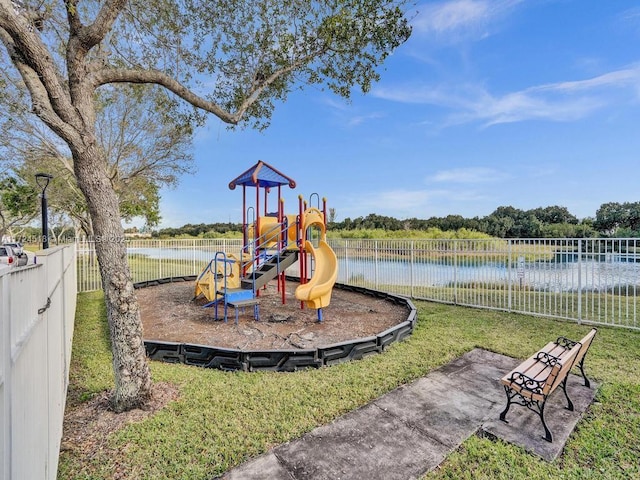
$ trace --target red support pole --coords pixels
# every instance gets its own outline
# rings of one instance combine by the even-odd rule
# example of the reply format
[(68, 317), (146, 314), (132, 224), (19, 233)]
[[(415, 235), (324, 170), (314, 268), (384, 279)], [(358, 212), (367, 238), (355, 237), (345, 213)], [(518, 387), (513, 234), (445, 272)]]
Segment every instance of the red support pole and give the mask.
[[(286, 302), (286, 283), (285, 272), (281, 271), (279, 275), (278, 282), (279, 291), (281, 292), (283, 306)], [(281, 189), (278, 185), (278, 193), (279, 197), (278, 208), (278, 218), (280, 225), (284, 225), (285, 218), (284, 209), (284, 199), (280, 197)], [(287, 246), (287, 239), (288, 229), (282, 228), (281, 241), (281, 245), (280, 252)]]
[[(306, 234), (304, 228), (304, 218), (303, 199), (302, 195), (299, 195), (299, 223), (298, 228), (300, 240), (299, 251), (299, 261), (300, 281), (301, 285), (306, 283), (306, 255), (304, 250), (304, 246), (306, 238)], [(300, 308), (304, 310), (304, 303), (302, 300), (300, 303)]]
[[(287, 245), (287, 231), (284, 227), (285, 216), (284, 211), (284, 199), (279, 196), (278, 209), (278, 221), (281, 226), (281, 233), (280, 237), (282, 242), (282, 249)], [(279, 188), (279, 194), (280, 192), (280, 186)]]
[(323, 214), (324, 220), (325, 230), (326, 232), (327, 220), (327, 201), (326, 197), (323, 197), (322, 202), (323, 200)]
[(267, 187), (265, 187), (264, 192), (264, 216), (267, 216), (268, 212), (268, 198), (269, 188)]
[(256, 239), (255, 244), (256, 254), (258, 253), (258, 249), (259, 245), (258, 239), (260, 235), (260, 213), (259, 206), (260, 202), (259, 189), (259, 184), (256, 184), (256, 223), (254, 235), (255, 239)]
[(246, 249), (248, 244), (248, 231), (246, 205), (246, 187), (243, 183), (242, 187), (243, 195), (243, 205), (242, 209), (243, 213), (242, 220), (243, 224), (242, 228), (243, 232), (243, 250), (247, 253)]

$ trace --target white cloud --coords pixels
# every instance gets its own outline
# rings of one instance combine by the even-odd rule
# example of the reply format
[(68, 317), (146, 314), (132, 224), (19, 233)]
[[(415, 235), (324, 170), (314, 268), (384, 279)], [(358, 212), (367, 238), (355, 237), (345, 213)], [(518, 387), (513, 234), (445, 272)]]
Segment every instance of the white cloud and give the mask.
[(341, 126), (350, 127), (355, 127), (363, 124), (369, 121), (384, 118), (385, 114), (378, 112), (374, 112), (363, 114), (354, 114), (354, 106), (345, 101), (335, 99), (334, 97), (324, 96), (322, 100), (323, 105), (328, 108)]
[(325, 95), (321, 97), (321, 103), (322, 103), (331, 109), (336, 110), (341, 112), (350, 110), (350, 106), (347, 101), (342, 100), (337, 98), (339, 97)]
[(429, 196), (428, 192), (420, 190), (409, 191), (405, 190), (392, 190), (394, 191), (381, 192), (380, 198), (379, 200), (381, 204), (392, 205), (401, 205), (406, 208), (412, 208), (423, 205), (428, 200)]
[(376, 194), (360, 196), (356, 199), (352, 199), (342, 202), (350, 207), (340, 209), (340, 216), (354, 218), (372, 213), (391, 216), (398, 218), (426, 218), (430, 216), (440, 216), (449, 214), (455, 211), (467, 214), (477, 207), (478, 203), (487, 201), (488, 197), (486, 193), (467, 188), (454, 188), (452, 189), (436, 189), (406, 190), (398, 189), (380, 192)]
[(394, 88), (378, 88), (373, 91), (373, 95), (379, 98), (410, 104), (424, 104), (443, 107), (451, 111), (444, 124), (451, 125), (473, 122), (480, 122), (486, 126), (502, 123), (509, 123), (535, 119), (554, 121), (574, 121), (585, 117), (598, 110), (608, 107), (623, 105), (640, 100), (640, 64), (634, 64), (628, 67), (583, 80), (559, 82), (530, 87), (519, 91), (506, 93), (502, 95), (493, 95), (484, 88), (477, 85), (410, 85), (398, 86)]
[(456, 168), (437, 172), (432, 176), (427, 179), (434, 182), (439, 182), (462, 183), (466, 184), (483, 183), (499, 181), (509, 178), (509, 174), (494, 169), (481, 167), (471, 167), (467, 168)]
[(422, 190), (399, 190), (382, 191), (376, 194), (372, 194), (358, 199), (357, 204), (358, 208), (363, 209), (369, 209), (373, 212), (395, 210), (400, 209), (406, 211), (412, 211), (420, 208), (426, 204), (429, 198), (429, 192)]
[(564, 98), (547, 98), (543, 95), (536, 95), (527, 90), (518, 92), (510, 93), (500, 97), (485, 96), (474, 103), (470, 104), (470, 108), (465, 112), (453, 114), (449, 117), (449, 124), (457, 124), (475, 121), (480, 121), (486, 126), (504, 123), (511, 123), (529, 120), (540, 119), (554, 121), (574, 121), (585, 117), (596, 110), (606, 106), (606, 102), (598, 97)]
[(453, 0), (445, 2), (429, 3), (418, 8), (419, 12), (412, 23), (415, 33), (435, 36), (446, 42), (454, 42), (471, 37), (476, 38), (482, 38), (490, 34), (489, 27), (495, 21), (502, 18), (516, 5), (523, 0)]
[(530, 88), (526, 91), (535, 92), (554, 92), (577, 93), (602, 88), (612, 87), (613, 88), (622, 88), (628, 86), (636, 87), (640, 86), (640, 65), (633, 65), (627, 68), (603, 74), (590, 79), (575, 81), (571, 81), (548, 84)]
[(475, 98), (479, 98), (487, 95), (485, 91), (479, 87), (468, 85), (403, 85), (394, 87), (375, 87), (372, 91), (372, 95), (378, 98), (409, 104), (427, 104), (452, 108), (467, 109), (471, 106)]
[(629, 9), (622, 12), (619, 16), (620, 23), (625, 27), (630, 28), (636, 32), (640, 33), (640, 7), (633, 7)]
[(348, 119), (347, 124), (349, 126), (357, 126), (362, 124), (370, 120), (380, 119), (384, 117), (384, 115), (380, 113), (375, 112), (370, 114), (366, 115), (355, 116)]

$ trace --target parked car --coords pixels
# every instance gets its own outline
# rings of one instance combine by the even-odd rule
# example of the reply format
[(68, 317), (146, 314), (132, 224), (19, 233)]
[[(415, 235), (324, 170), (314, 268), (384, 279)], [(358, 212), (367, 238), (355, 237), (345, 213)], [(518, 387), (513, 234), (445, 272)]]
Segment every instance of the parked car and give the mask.
[(11, 247), (2, 245), (0, 248), (0, 265), (14, 266), (17, 265), (17, 257), (14, 253)]
[(19, 242), (8, 242), (3, 244), (4, 247), (10, 247), (14, 254), (16, 261), (14, 266), (22, 266), (27, 265), (28, 261), (28, 256), (26, 252), (24, 252), (23, 245)]
[(19, 242), (6, 242), (2, 244), (4, 245), (2, 246), (7, 246), (11, 247), (15, 255), (20, 256), (24, 253), (23, 245)]

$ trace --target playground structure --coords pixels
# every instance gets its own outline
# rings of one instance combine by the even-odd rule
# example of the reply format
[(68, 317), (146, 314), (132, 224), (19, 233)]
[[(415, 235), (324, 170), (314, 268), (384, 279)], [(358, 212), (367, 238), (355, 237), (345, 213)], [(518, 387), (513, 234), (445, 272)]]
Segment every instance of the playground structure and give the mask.
[[(309, 199), (317, 197), (317, 207), (310, 207), (300, 194), (297, 214), (285, 214), (281, 191), (283, 185), (295, 188), (296, 182), (264, 162), (260, 161), (229, 183), (229, 188), (233, 190), (240, 185), (243, 193), (243, 246), (238, 255), (216, 252), (213, 258), (197, 277), (195, 284), (194, 299), (204, 295), (207, 301), (204, 307), (214, 307), (217, 321), (219, 305), (224, 308), (224, 322), (228, 317), (228, 307), (235, 308), (235, 319), (238, 324), (238, 308), (254, 307), (254, 319), (259, 320), (259, 296), (261, 288), (265, 288), (268, 282), (276, 278), (283, 305), (286, 301), (285, 292), (285, 270), (299, 260), (300, 284), (294, 293), (301, 306), (316, 309), (319, 323), (323, 320), (323, 308), (330, 304), (331, 294), (337, 278), (338, 268), (336, 255), (326, 241), (326, 199), (322, 198), (322, 210), (320, 210), (320, 197), (313, 193)], [(269, 194), (273, 188), (277, 188), (277, 208), (275, 212), (268, 212)], [(247, 207), (247, 187), (255, 187), (255, 207)], [(261, 195), (263, 199), (263, 215), (261, 215)]]

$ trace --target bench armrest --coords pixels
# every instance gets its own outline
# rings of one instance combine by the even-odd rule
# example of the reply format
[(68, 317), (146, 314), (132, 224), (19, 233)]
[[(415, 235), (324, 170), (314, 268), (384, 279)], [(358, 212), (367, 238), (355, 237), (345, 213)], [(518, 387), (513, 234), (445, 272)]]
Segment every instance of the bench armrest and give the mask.
[(552, 368), (561, 363), (561, 358), (553, 355), (544, 351), (540, 351), (535, 355), (535, 360), (544, 364)]
[(544, 391), (545, 384), (547, 379), (541, 380), (537, 380), (528, 376), (523, 373), (517, 371), (512, 373), (508, 380), (513, 384), (517, 385), (521, 388), (529, 391), (534, 394), (538, 394), (543, 395)]
[(568, 350), (574, 347), (578, 342), (574, 341), (563, 336), (561, 336), (556, 339), (555, 343), (558, 345), (563, 347)]

